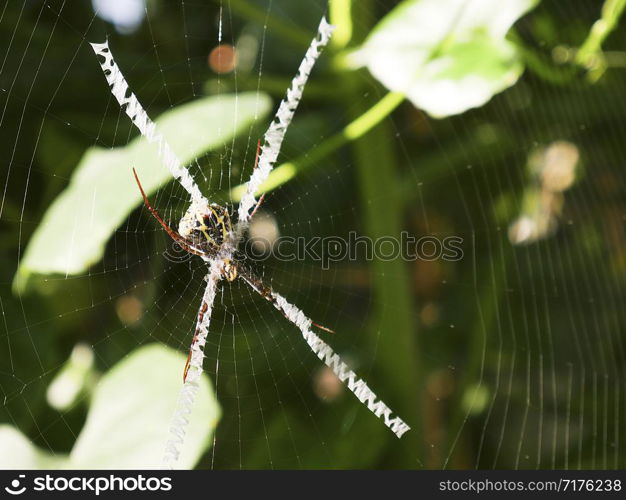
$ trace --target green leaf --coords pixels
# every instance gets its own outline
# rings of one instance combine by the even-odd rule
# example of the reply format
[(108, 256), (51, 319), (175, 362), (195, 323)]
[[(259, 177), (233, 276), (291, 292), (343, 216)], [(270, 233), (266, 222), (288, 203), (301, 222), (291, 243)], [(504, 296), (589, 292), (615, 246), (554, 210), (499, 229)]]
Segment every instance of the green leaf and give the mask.
[(67, 468), (68, 459), (67, 455), (53, 454), (40, 449), (33, 445), (30, 440), (19, 431), (13, 427), (5, 424), (0, 426), (0, 469), (4, 470), (9, 469), (20, 469), (24, 470), (37, 469), (58, 469)]
[[(95, 391), (87, 420), (70, 454), (70, 460), (73, 466), (84, 468), (148, 468), (159, 467), (182, 382), (182, 374), (186, 358), (178, 352), (155, 343), (137, 350), (130, 356), (119, 363), (104, 376)], [(182, 450), (177, 467), (192, 468), (207, 447), (220, 415), (220, 409), (210, 385), (208, 377), (203, 375), (195, 404), (186, 433), (185, 446)]]
[[(137, 168), (146, 192), (152, 192), (172, 179), (170, 172), (159, 161), (155, 147), (139, 136), (124, 147), (113, 149), (94, 147), (87, 151), (76, 168), (68, 186), (52, 203), (32, 237), (22, 259), (14, 281), (14, 290), (23, 291), (31, 274), (79, 274), (102, 258), (106, 242), (141, 201), (141, 197), (132, 175), (132, 167)], [(263, 94), (246, 93), (203, 98), (175, 108), (161, 115), (156, 121), (158, 128), (184, 164), (189, 163), (203, 153), (227, 143), (236, 135), (245, 131), (255, 120), (268, 112), (271, 104), (269, 97)]]
[[(157, 344), (152, 344), (138, 349), (116, 365), (104, 375), (95, 390), (86, 422), (69, 456), (54, 454), (37, 448), (24, 436), (11, 426), (0, 426), (0, 468), (37, 469), (46, 468), (143, 469), (160, 467), (174, 410), (182, 384), (182, 372), (186, 358), (181, 353)], [(203, 374), (187, 430), (185, 442), (177, 466), (181, 468), (192, 468), (210, 444), (210, 439), (220, 416), (220, 409), (207, 376)]]
[(436, 118), (453, 115), (484, 104), (494, 95), (514, 84), (523, 71), (523, 65), (515, 46), (504, 37), (515, 21), (536, 4), (537, 0), (410, 0), (405, 0), (379, 22), (360, 49), (350, 56), (355, 64), (367, 66), (371, 73), (390, 90), (403, 93), (417, 106)]

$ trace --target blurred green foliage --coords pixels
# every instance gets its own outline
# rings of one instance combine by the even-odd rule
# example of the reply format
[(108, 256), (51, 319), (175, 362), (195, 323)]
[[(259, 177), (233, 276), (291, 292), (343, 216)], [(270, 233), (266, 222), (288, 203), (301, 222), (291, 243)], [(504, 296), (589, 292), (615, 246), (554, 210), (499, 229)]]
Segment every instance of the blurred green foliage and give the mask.
[[(169, 429), (180, 389), (180, 367), (185, 361), (184, 355), (156, 344), (137, 349), (128, 357), (104, 374), (93, 391), (85, 423), (69, 455), (57, 454), (45, 449), (36, 449), (27, 438), (10, 426), (4, 425), (0, 427), (0, 467), (18, 469), (56, 468), (61, 469), (104, 469), (114, 467), (128, 469), (161, 468), (164, 446), (164, 429)], [(182, 449), (178, 465), (182, 468), (192, 468), (208, 445), (220, 414), (220, 410), (207, 376), (203, 375), (199, 384), (198, 399), (188, 425), (185, 445)]]
[[(315, 71), (267, 190), (275, 190), (266, 204), (283, 219), (283, 232), (298, 231), (317, 218), (313, 235), (342, 235), (355, 228), (373, 237), (413, 234), (463, 235), (465, 256), (461, 262), (360, 262), (339, 265), (328, 274), (309, 263), (266, 265), (276, 283), (290, 284), (289, 298), (342, 333), (331, 340), (340, 352), (349, 354), (379, 395), (414, 428), (400, 442), (353, 398), (341, 397), (328, 405), (311, 389), (320, 375), (318, 363), (279, 339), (293, 333), (278, 315), (233, 286), (212, 323), (233, 337), (232, 348), (220, 337), (209, 367), (223, 411), (214, 451), (208, 440), (219, 412), (207, 385), (194, 418), (201, 419), (186, 466), (210, 467), (362, 467), (625, 467), (626, 459), (619, 437), (623, 430), (626, 319), (619, 308), (626, 268), (623, 227), (623, 96), (626, 37), (617, 29), (624, 2), (493, 1), (407, 0), (403, 2), (330, 0), (329, 14), (338, 31)], [(0, 217), (2, 343), (0, 381), (2, 434), (36, 466), (134, 466), (142, 458), (127, 449), (132, 421), (108, 415), (96, 426), (93, 416), (115, 406), (125, 384), (137, 383), (150, 416), (133, 409), (134, 424), (146, 423), (146, 454), (155, 454), (156, 426), (168, 431), (152, 406), (173, 400), (184, 362), (162, 347), (136, 348), (148, 340), (187, 351), (201, 285), (199, 266), (168, 266), (161, 255), (165, 239), (137, 209), (141, 199), (128, 173), (133, 165), (173, 218), (186, 206), (124, 116), (114, 111), (100, 69), (85, 41), (99, 41), (108, 33), (119, 65), (151, 116), (179, 115), (188, 131), (177, 122), (164, 134), (189, 161), (204, 191), (223, 201), (236, 200), (253, 160), (254, 139), (262, 133), (270, 106), (264, 94), (280, 99), (327, 4), (320, 1), (259, 4), (241, 0), (192, 4), (149, 0), (145, 24), (135, 33), (122, 35), (95, 18), (87, 1), (8, 4), (0, 28), (7, 59), (0, 73), (5, 184)], [(581, 152), (577, 183), (559, 204), (541, 204), (541, 192), (525, 167), (540, 147), (565, 139)], [(78, 341), (91, 344), (102, 379), (65, 411), (51, 408), (46, 392)], [(221, 29), (227, 42), (260, 44), (262, 59), (231, 75), (214, 75), (205, 63)], [(547, 206), (558, 227), (529, 244), (514, 246), (508, 231), (530, 201)], [(74, 222), (88, 213), (96, 187), (105, 200), (96, 223)], [(89, 442), (89, 433), (106, 434), (115, 446), (115, 459)], [(186, 115), (194, 107), (218, 105), (219, 120)], [(88, 249), (68, 261), (68, 237)], [(151, 357), (140, 369), (132, 363)]]

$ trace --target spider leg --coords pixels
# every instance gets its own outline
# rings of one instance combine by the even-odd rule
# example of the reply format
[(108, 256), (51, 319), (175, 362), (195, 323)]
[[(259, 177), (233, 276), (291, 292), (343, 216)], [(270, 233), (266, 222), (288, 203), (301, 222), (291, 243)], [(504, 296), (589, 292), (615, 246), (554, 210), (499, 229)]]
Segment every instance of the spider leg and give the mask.
[[(284, 315), (287, 319), (291, 321), (289, 317), (277, 299), (276, 295), (271, 288), (263, 284), (262, 280), (247, 269), (246, 269), (239, 265), (237, 268), (237, 275), (241, 277), (250, 287), (269, 302)], [(334, 331), (317, 323), (311, 321), (311, 324), (322, 330), (334, 335)]]
[(312, 325), (316, 326), (316, 327), (329, 333), (333, 334), (336, 333), (332, 330), (317, 323), (313, 322), (312, 321)]
[(195, 346), (198, 341), (200, 334), (200, 327), (203, 323), (205, 314), (207, 313), (209, 306), (207, 301), (203, 300), (199, 311), (197, 319), (196, 328), (190, 347), (184, 370), (183, 375), (183, 383), (187, 382), (186, 381), (189, 370), (192, 357), (192, 353)]
[(258, 166), (259, 158), (261, 150), (261, 140), (259, 139), (257, 143), (256, 153), (255, 158), (254, 168), (255, 170)]
[(263, 193), (259, 199), (255, 207), (250, 216), (251, 220), (253, 218), (259, 208), (262, 204), (265, 198), (265, 193)]
[[(256, 205), (250, 215), (250, 219), (252, 219), (263, 202), (265, 198), (265, 193), (263, 193), (259, 199)], [(255, 160), (254, 169), (252, 170), (256, 170), (258, 167), (259, 158), (261, 149), (261, 141), (259, 138), (257, 145)]]
[(193, 247), (181, 236), (172, 229), (167, 224), (153, 207), (144, 191), (135, 169), (133, 167), (133, 173), (142, 196), (145, 205), (153, 216), (160, 224), (171, 238), (183, 248), (187, 252), (200, 256), (204, 256), (204, 253)]

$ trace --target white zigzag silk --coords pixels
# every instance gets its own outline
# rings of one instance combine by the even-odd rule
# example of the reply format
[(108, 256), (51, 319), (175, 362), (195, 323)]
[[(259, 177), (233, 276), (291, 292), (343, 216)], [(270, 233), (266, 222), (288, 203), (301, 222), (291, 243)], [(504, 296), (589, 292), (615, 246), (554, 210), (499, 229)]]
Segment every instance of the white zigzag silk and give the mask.
[(314, 333), (310, 330), (312, 322), (302, 311), (277, 293), (272, 293), (277, 303), (276, 308), (282, 311), (300, 330), (304, 338), (312, 350), (356, 396), (362, 402), (378, 417), (383, 419), (384, 424), (399, 438), (411, 428), (399, 417), (392, 418), (392, 411), (382, 400), (378, 400), (376, 395), (363, 380), (358, 378), (355, 372), (351, 370), (331, 348)]
[[(249, 220), (251, 212), (256, 204), (255, 194), (269, 175), (277, 159), (286, 132), (291, 122), (302, 96), (306, 82), (322, 50), (327, 44), (334, 29), (323, 17), (318, 28), (318, 33), (311, 43), (287, 92), (285, 97), (281, 102), (275, 117), (265, 134), (262, 148), (257, 167), (252, 174), (238, 208), (238, 225), (245, 226)], [(245, 227), (241, 227), (239, 234), (242, 234)]]
[(183, 445), (187, 427), (199, 387), (200, 378), (203, 370), (204, 350), (208, 333), (213, 305), (216, 297), (217, 289), (222, 273), (221, 262), (217, 261), (211, 264), (210, 271), (207, 277), (207, 285), (205, 289), (200, 307), (201, 310), (206, 304), (206, 309), (202, 315), (202, 319), (197, 321), (195, 339), (191, 347), (191, 355), (188, 370), (171, 423), (169, 440), (167, 441), (163, 461), (164, 467), (170, 469), (177, 462)]
[(155, 123), (150, 119), (134, 94), (129, 91), (128, 84), (119, 68), (115, 62), (107, 40), (103, 43), (94, 43), (90, 44), (96, 55), (102, 57), (100, 64), (112, 94), (137, 128), (149, 142), (157, 144), (159, 157), (166, 168), (170, 171), (172, 175), (189, 193), (194, 204), (200, 207), (206, 207), (208, 203), (187, 169), (183, 165), (162, 135), (157, 132)]

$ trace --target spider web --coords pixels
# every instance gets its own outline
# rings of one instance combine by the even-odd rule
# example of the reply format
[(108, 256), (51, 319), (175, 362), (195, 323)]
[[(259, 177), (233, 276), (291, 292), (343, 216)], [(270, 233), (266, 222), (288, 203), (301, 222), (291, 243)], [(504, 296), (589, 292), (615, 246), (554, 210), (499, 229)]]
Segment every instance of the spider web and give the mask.
[[(622, 107), (616, 99), (624, 70), (613, 69), (594, 87), (581, 82), (564, 88), (546, 84), (531, 72), (484, 107), (447, 120), (433, 121), (407, 104), (384, 123), (396, 156), (401, 187), (363, 195), (356, 152), (348, 145), (270, 193), (261, 208), (258, 230), (306, 239), (366, 233), (368, 208), (403, 200), (402, 228), (416, 235), (462, 236), (464, 257), (458, 262), (416, 260), (399, 267), (379, 267), (364, 259), (324, 264), (309, 258), (287, 262), (271, 257), (250, 263), (264, 282), (337, 334), (326, 339), (392, 408), (415, 408), (414, 430), (400, 441), (339, 384), (312, 353), (294, 326), (240, 280), (221, 284), (214, 307), (204, 362), (223, 414), (200, 468), (371, 468), (408, 467), (605, 468), (624, 467), (624, 360), (623, 261)], [(309, 41), (327, 7), (325, 2), (262, 1), (251, 16), (238, 2), (146, 2), (138, 27), (114, 26), (95, 15), (87, 1), (7, 2), (0, 12), (0, 90), (3, 166), (0, 223), (3, 243), (0, 342), (0, 421), (15, 426), (36, 445), (55, 454), (67, 452), (85, 421), (85, 403), (61, 410), (50, 407), (45, 393), (78, 342), (88, 345), (102, 374), (139, 346), (155, 342), (188, 352), (207, 268), (199, 259), (183, 259), (147, 211), (137, 206), (108, 242), (103, 259), (79, 275), (51, 275), (37, 280), (35, 291), (16, 294), (10, 289), (15, 270), (46, 209), (65, 186), (86, 147), (122, 147), (138, 134), (108, 92), (88, 43), (108, 38), (129, 84), (151, 117), (205, 95), (268, 91), (276, 107), (307, 48), (283, 27), (294, 26)], [(359, 73), (362, 87), (347, 103), (334, 97), (323, 55), (287, 135), (278, 163), (295, 160), (334, 136), (346, 122), (385, 94), (370, 77)], [(192, 161), (190, 171), (209, 200), (227, 204), (230, 190), (248, 179), (255, 150), (273, 110), (237, 137)], [(527, 201), (540, 187), (531, 169), (537, 153), (566, 140), (580, 153), (577, 182), (563, 194), (563, 211), (542, 234)], [(409, 358), (418, 369), (416, 379), (388, 379), (396, 333), (387, 329), (404, 314), (416, 344)], [(554, 14), (594, 22), (601, 4), (579, 1), (564, 7), (547, 1), (519, 27), (522, 34)], [(150, 195), (152, 203), (174, 228), (187, 207), (188, 195), (178, 183), (169, 182)], [(238, 47), (241, 56), (233, 72), (218, 73), (208, 63), (209, 54), (219, 44)], [(380, 282), (410, 284), (409, 310), (377, 291)], [(393, 6), (373, 1), (372, 23)], [(623, 33), (610, 38), (616, 54), (626, 45)], [(523, 246), (510, 243), (525, 238), (538, 240)]]

